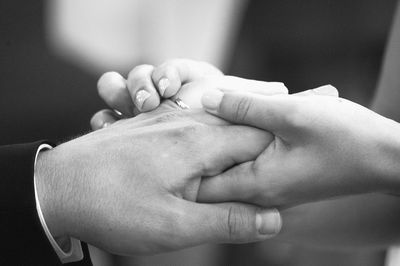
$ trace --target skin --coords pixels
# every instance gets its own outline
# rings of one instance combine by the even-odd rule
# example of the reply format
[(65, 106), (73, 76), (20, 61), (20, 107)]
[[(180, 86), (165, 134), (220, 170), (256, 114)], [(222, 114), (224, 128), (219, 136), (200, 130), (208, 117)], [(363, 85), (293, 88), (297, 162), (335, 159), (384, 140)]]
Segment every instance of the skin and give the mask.
[(257, 206), (239, 203), (204, 204), (193, 202), (197, 197), (201, 177), (215, 175), (237, 163), (252, 160), (268, 142), (265, 132), (248, 127), (229, 125), (224, 121), (208, 114), (201, 110), (188, 110), (183, 112), (169, 101), (165, 101), (157, 110), (128, 119), (121, 120), (108, 127), (83, 136), (60, 145), (51, 150), (40, 153), (35, 170), (38, 196), (46, 222), (53, 236), (57, 238), (68, 236), (77, 238), (115, 254), (126, 255), (152, 254), (184, 248), (205, 243), (238, 243), (258, 241), (268, 238), (279, 232), (281, 225), (279, 213), (275, 210), (264, 209)]
[[(310, 244), (318, 246), (339, 248), (343, 247), (348, 248), (377, 248), (384, 249), (391, 245), (400, 243), (400, 230), (399, 226), (400, 220), (400, 197), (393, 195), (372, 193), (333, 200), (307, 204), (281, 212), (288, 230), (284, 228), (278, 238), (291, 242), (295, 241), (302, 244)], [(400, 109), (398, 103), (400, 99), (400, 77), (398, 73), (400, 66), (400, 5), (398, 5), (392, 29), (385, 53), (381, 75), (373, 101), (371, 109), (383, 116), (400, 122)], [(289, 225), (287, 224), (292, 221), (296, 221), (299, 226), (291, 228), (296, 230), (289, 230)]]
[[(302, 97), (281, 95), (283, 96), (254, 97), (263, 104), (250, 104), (254, 107), (262, 106), (264, 117), (270, 117), (268, 127), (276, 136), (272, 144), (253, 162), (249, 162), (233, 168), (219, 176), (205, 180), (200, 190), (199, 199), (209, 202), (231, 198), (244, 202), (256, 202), (265, 206), (273, 205), (282, 207), (297, 206), (282, 211), (284, 228), (276, 239), (293, 243), (310, 245), (320, 248), (383, 248), (400, 242), (400, 231), (398, 227), (400, 220), (400, 201), (398, 197), (390, 196), (385, 193), (398, 193), (399, 186), (398, 182), (399, 170), (398, 164), (400, 151), (398, 140), (399, 127), (395, 121), (383, 117), (365, 108), (340, 98), (321, 96)], [(232, 98), (238, 97), (247, 116), (251, 116), (254, 109), (243, 106), (243, 95), (235, 94)], [(277, 107), (280, 112), (266, 113), (266, 107), (273, 109)], [(230, 107), (238, 105), (229, 100), (225, 103)], [(343, 196), (374, 192), (359, 196), (344, 197)], [(289, 106), (296, 110), (293, 114), (285, 107)], [(237, 111), (235, 117), (246, 117)], [(314, 202), (309, 204), (297, 205), (305, 202)], [(335, 200), (325, 200), (333, 196)], [(245, 118), (243, 121), (254, 121)], [(208, 192), (202, 194), (203, 189)], [(285, 162), (283, 168), (281, 162)], [(208, 191), (212, 187), (212, 192)]]
[[(319, 247), (332, 248), (377, 248), (384, 249), (391, 245), (400, 243), (400, 231), (398, 225), (400, 221), (400, 201), (399, 197), (381, 193), (369, 193), (369, 194), (340, 198), (326, 201), (315, 202), (286, 210), (282, 212), (285, 227), (277, 239)], [(381, 76), (372, 106), (372, 110), (395, 121), (400, 121), (400, 109), (398, 105), (400, 98), (400, 78), (398, 74), (400, 67), (400, 6), (398, 6), (394, 22), (385, 55)], [(377, 190), (390, 191), (398, 194), (397, 175), (394, 181), (393, 174), (398, 165), (393, 165), (393, 159), (397, 157), (394, 151), (398, 142), (397, 136), (395, 141), (382, 146), (390, 146), (389, 151), (390, 157), (388, 161), (384, 160), (387, 156), (371, 158), (372, 164), (390, 166), (391, 174), (386, 172), (379, 176)], [(387, 180), (394, 185), (390, 188), (381, 185), (383, 180)], [(362, 189), (371, 190), (367, 186), (361, 185)], [(366, 129), (376, 131), (375, 127)], [(389, 135), (395, 133), (395, 128)], [(360, 179), (357, 174), (355, 180)], [(393, 121), (388, 124), (393, 124)]]
[(209, 200), (214, 201), (235, 200), (254, 203), (265, 206), (278, 206), (283, 207), (340, 196), (373, 192), (388, 193), (398, 193), (400, 189), (400, 139), (400, 125), (396, 122), (379, 115), (366, 108), (347, 100), (338, 97), (315, 95), (311, 96), (287, 95), (264, 96), (248, 93), (238, 93), (215, 91), (204, 96), (204, 105), (207, 110), (235, 124), (246, 124), (271, 132), (274, 136), (273, 140), (256, 160), (239, 165), (218, 176), (204, 180), (199, 197), (200, 201)]
[[(388, 172), (381, 168), (374, 169), (375, 173), (382, 173), (381, 177), (385, 177), (385, 184), (376, 180), (366, 184), (362, 183), (360, 187), (348, 187), (348, 180), (343, 180), (347, 186), (337, 187), (327, 194), (320, 194), (326, 192), (323, 187), (315, 186), (309, 186), (314, 189), (309, 197), (306, 193), (295, 193), (293, 198), (289, 195), (286, 199), (282, 197), (275, 197), (268, 196), (269, 202), (259, 202), (266, 194), (255, 190), (252, 200), (267, 205), (274, 199), (276, 204), (291, 205), (297, 202), (305, 202), (322, 198), (335, 197), (335, 199), (315, 202), (287, 209), (282, 211), (284, 223), (283, 229), (276, 239), (287, 241), (294, 243), (326, 247), (345, 248), (355, 248), (366, 247), (383, 248), (398, 242), (400, 233), (398, 226), (400, 219), (399, 211), (400, 202), (398, 197), (385, 194), (368, 194), (337, 199), (337, 195), (346, 195), (354, 193), (362, 193), (374, 191), (384, 192), (393, 191), (397, 185), (395, 178), (397, 170), (397, 151), (393, 144), (398, 142), (394, 138), (393, 129), (398, 127), (394, 122), (353, 103), (340, 99), (335, 99), (331, 97), (322, 99), (335, 104), (343, 103), (349, 112), (356, 110), (358, 115), (367, 119), (376, 120), (372, 124), (383, 125), (389, 131), (382, 130), (380, 139), (370, 135), (371, 140), (379, 142), (381, 150), (390, 151), (382, 157), (376, 153), (381, 162), (389, 162), (394, 167)], [(383, 77), (390, 76), (390, 82), (381, 81), (381, 85), (378, 91), (378, 100), (383, 92), (389, 99), (394, 91), (399, 91), (392, 84), (400, 84), (399, 80), (393, 81), (394, 77), (383, 72)], [(392, 37), (389, 46), (388, 54), (384, 69), (391, 69), (386, 65), (398, 64), (399, 60), (393, 58), (393, 54), (400, 54), (392, 50), (399, 48), (392, 43), (398, 43), (400, 39)], [(310, 91), (305, 94), (317, 97), (313, 99), (294, 99), (306, 104), (317, 99), (323, 95), (336, 96), (329, 88), (330, 92), (324, 91), (320, 92)], [(212, 201), (212, 197), (220, 197), (214, 192), (209, 199), (210, 194), (203, 197), (200, 190), (200, 199), (207, 201)], [(399, 112), (391, 113), (387, 110), (384, 115), (400, 120)], [(243, 196), (237, 193), (230, 197), (243, 200)], [(382, 104), (380, 108), (375, 102), (375, 108), (385, 109), (386, 105)], [(387, 143), (382, 142), (383, 136), (389, 136)], [(204, 90), (220, 88), (222, 86), (211, 86)], [(206, 182), (202, 182), (202, 187), (212, 187)], [(224, 92), (229, 91), (233, 86), (222, 88)], [(351, 178), (354, 169), (348, 172), (347, 176)], [(238, 186), (243, 184), (243, 180), (238, 179)], [(211, 177), (208, 181), (220, 182)], [(331, 106), (330, 110), (337, 111), (335, 106)], [(357, 174), (358, 184), (360, 184), (360, 175)], [(349, 149), (354, 154), (351, 159), (359, 156)], [(395, 22), (399, 25), (399, 16)], [(368, 172), (369, 179), (374, 178)], [(325, 106), (318, 105), (322, 110)], [(345, 168), (351, 170), (351, 165)], [(240, 89), (249, 89), (242, 86)], [(255, 90), (251, 93), (260, 93)], [(370, 131), (368, 127), (364, 132)], [(313, 183), (311, 178), (308, 183)], [(185, 102), (191, 100), (185, 98)], [(360, 122), (356, 126), (362, 126)], [(392, 111), (397, 109), (391, 107)], [(258, 182), (254, 187), (259, 186)], [(332, 133), (327, 135), (332, 137)], [(248, 191), (244, 195), (249, 195)]]
[[(130, 71), (126, 79), (116, 72), (108, 72), (102, 75), (99, 80), (97, 86), (99, 95), (111, 109), (118, 111), (111, 113), (109, 109), (100, 111), (94, 115), (91, 121), (91, 125), (93, 129), (97, 129), (102, 128), (104, 123), (109, 125), (122, 118), (132, 117), (140, 113), (152, 111), (157, 108), (163, 99), (170, 99), (181, 98), (192, 109), (198, 109), (202, 108), (201, 101), (201, 97), (204, 92), (209, 89), (223, 88), (236, 91), (245, 88), (252, 92), (268, 95), (283, 93), (289, 93), (284, 84), (279, 82), (267, 82), (255, 81), (229, 76), (225, 76), (217, 69), (208, 63), (185, 59), (172, 59), (156, 67), (148, 65), (141, 65), (137, 66)], [(140, 111), (136, 99), (136, 94), (142, 90), (147, 91), (150, 95), (143, 104)], [(164, 79), (168, 79), (168, 86), (163, 90), (159, 88), (160, 81)], [(165, 96), (160, 98), (162, 90)]]

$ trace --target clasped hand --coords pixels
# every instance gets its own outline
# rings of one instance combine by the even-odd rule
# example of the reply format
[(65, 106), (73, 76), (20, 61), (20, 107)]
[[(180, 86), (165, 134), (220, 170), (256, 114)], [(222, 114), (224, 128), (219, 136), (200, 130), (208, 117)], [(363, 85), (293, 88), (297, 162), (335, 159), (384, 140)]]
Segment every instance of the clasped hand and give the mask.
[[(39, 198), (45, 219), (53, 236), (73, 236), (113, 253), (126, 255), (149, 254), (188, 247), (205, 243), (237, 243), (259, 241), (275, 235), (282, 229), (280, 213), (275, 209), (328, 198), (352, 194), (372, 192), (398, 192), (400, 167), (400, 143), (398, 139), (398, 124), (354, 103), (338, 97), (337, 90), (330, 85), (288, 96), (286, 86), (277, 82), (263, 82), (222, 75), (220, 71), (205, 63), (180, 59), (169, 61), (158, 67), (143, 65), (132, 70), (126, 80), (117, 73), (106, 73), (98, 82), (99, 94), (113, 110), (101, 110), (91, 120), (92, 129), (101, 129), (60, 145), (52, 150), (40, 153), (35, 171)], [(181, 110), (172, 100), (177, 97), (190, 106), (190, 110)]]
[(157, 110), (128, 119), (123, 119), (106, 128), (91, 133), (60, 145), (51, 150), (40, 153), (35, 170), (39, 199), (47, 225), (54, 237), (72, 236), (115, 254), (131, 255), (150, 254), (185, 248), (206, 243), (240, 243), (264, 240), (276, 234), (281, 228), (280, 216), (277, 211), (243, 203), (225, 202), (214, 204), (195, 203), (198, 194), (201, 178), (218, 174), (239, 163), (254, 160), (267, 144), (268, 136), (264, 131), (245, 126), (231, 125), (225, 121), (200, 110), (178, 110), (175, 104), (167, 100)]
[[(126, 81), (116, 73), (107, 73), (100, 79), (98, 88), (101, 96), (114, 109), (125, 110), (128, 102), (136, 110), (138, 105), (136, 96), (139, 89), (148, 91), (150, 101), (141, 103), (139, 109), (144, 112), (154, 109), (162, 98), (179, 97), (190, 103), (192, 108), (201, 108), (232, 123), (246, 125), (264, 130), (268, 144), (256, 159), (239, 164), (225, 172), (202, 180), (197, 200), (203, 202), (240, 201), (267, 207), (275, 206), (284, 207), (340, 196), (372, 192), (395, 192), (398, 188), (398, 178), (400, 157), (397, 149), (400, 145), (397, 134), (399, 127), (397, 123), (381, 116), (360, 105), (339, 97), (336, 89), (329, 85), (291, 95), (287, 95), (287, 90), (281, 83), (256, 81), (224, 76), (212, 66), (204, 63), (188, 60), (179, 59), (169, 61), (156, 68), (147, 65), (137, 67), (131, 72)], [(113, 123), (114, 119), (107, 111), (102, 111), (93, 117), (93, 124)], [(122, 112), (128, 118), (132, 113)]]

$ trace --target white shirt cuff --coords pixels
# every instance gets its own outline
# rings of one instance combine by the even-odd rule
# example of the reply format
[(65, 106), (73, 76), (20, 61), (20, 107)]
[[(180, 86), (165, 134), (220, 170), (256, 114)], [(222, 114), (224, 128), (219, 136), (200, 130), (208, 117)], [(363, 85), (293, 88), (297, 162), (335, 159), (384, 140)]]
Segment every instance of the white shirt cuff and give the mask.
[[(80, 241), (76, 239), (72, 238), (69, 239), (71, 244), (70, 247), (71, 247), (69, 251), (65, 252), (58, 244), (51, 234), (48, 228), (43, 215), (40, 205), (37, 193), (36, 184), (36, 177), (34, 174), (34, 185), (36, 205), (37, 212), (42, 226), (44, 230), (46, 235), (52, 246), (62, 263), (66, 263), (79, 261), (83, 259), (83, 253)], [(47, 144), (43, 144), (39, 146), (39, 147), (36, 153), (35, 160), (35, 167), (36, 165), (37, 158), (40, 151), (54, 148)]]

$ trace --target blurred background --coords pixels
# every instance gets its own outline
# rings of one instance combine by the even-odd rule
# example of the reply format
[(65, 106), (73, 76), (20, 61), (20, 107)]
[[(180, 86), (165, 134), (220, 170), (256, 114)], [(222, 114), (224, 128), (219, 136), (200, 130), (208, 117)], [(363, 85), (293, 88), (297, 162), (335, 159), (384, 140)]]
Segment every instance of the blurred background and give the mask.
[[(105, 106), (100, 100), (96, 91), (97, 78), (105, 71), (115, 70), (125, 74), (136, 65), (142, 63), (158, 64), (170, 58), (183, 57), (207, 61), (219, 67), (227, 74), (262, 80), (284, 82), (292, 93), (328, 83), (337, 87), (342, 96), (365, 105), (369, 104), (375, 89), (385, 45), (396, 4), (396, 0), (341, 0), (174, 0), (58, 0), (38, 1), (2, 0), (0, 6), (0, 145), (44, 139), (62, 141), (89, 131), (89, 121), (92, 114)], [(283, 265), (287, 266), (340, 265), (384, 266), (386, 250), (324, 250), (318, 248), (267, 241), (261, 244), (243, 245), (208, 245), (177, 252), (150, 257), (126, 258), (111, 256), (96, 249), (92, 249), (94, 265)]]

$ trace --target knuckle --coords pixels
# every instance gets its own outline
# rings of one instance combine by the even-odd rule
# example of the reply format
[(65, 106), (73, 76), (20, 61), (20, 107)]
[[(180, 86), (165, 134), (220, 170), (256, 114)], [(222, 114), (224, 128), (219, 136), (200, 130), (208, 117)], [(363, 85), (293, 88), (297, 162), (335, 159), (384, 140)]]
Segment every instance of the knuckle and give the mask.
[[(153, 81), (158, 84), (159, 81), (163, 78), (168, 78), (170, 83), (168, 87), (170, 91), (172, 89), (171, 88), (175, 90), (179, 89), (181, 85), (180, 73), (179, 69), (176, 65), (175, 63), (171, 63), (168, 61), (155, 68), (151, 76)], [(168, 95), (171, 96), (173, 95)]]
[(203, 125), (202, 125), (198, 123), (191, 123), (189, 124), (184, 126), (180, 128), (177, 132), (177, 137), (182, 139), (189, 147), (194, 150), (198, 150), (201, 146), (202, 141), (199, 141), (201, 138), (203, 130)]
[(155, 74), (160, 77), (163, 75), (170, 73), (176, 70), (179, 64), (180, 64), (178, 59), (170, 59), (159, 65), (155, 70)]
[[(286, 194), (284, 182), (282, 182), (282, 176), (274, 174), (275, 173), (274, 168), (267, 167), (269, 168), (268, 175), (265, 175), (266, 171), (266, 167), (261, 164), (252, 164), (250, 171), (252, 174), (249, 176), (255, 179), (251, 182), (257, 185), (250, 187), (248, 197), (245, 201), (254, 203), (259, 204), (264, 207), (277, 206), (285, 202), (285, 196)], [(263, 178), (257, 178), (258, 176)]]
[(153, 70), (154, 67), (151, 65), (147, 64), (143, 64), (133, 68), (129, 73), (128, 76), (128, 80), (133, 81), (137, 81), (135, 80), (141, 79), (146, 75)]
[(247, 242), (251, 240), (255, 235), (255, 213), (252, 213), (243, 206), (239, 205), (237, 206), (231, 206), (228, 211), (226, 221), (226, 226), (229, 239), (232, 242)]
[(306, 125), (307, 127), (307, 114), (309, 106), (311, 103), (307, 101), (307, 97), (296, 97), (296, 99), (292, 99), (292, 102), (285, 107), (283, 112), (279, 115), (279, 119), (281, 123), (287, 127), (295, 129), (303, 129)]
[[(204, 128), (205, 126), (197, 122), (187, 121), (187, 118), (182, 116), (177, 112), (169, 112), (171, 113), (164, 114), (154, 119), (156, 123), (171, 123), (170, 129), (166, 131), (166, 137), (175, 144), (179, 144), (185, 149), (190, 149), (190, 151), (200, 151), (203, 145), (202, 139), (205, 139)], [(187, 154), (187, 157), (190, 157), (189, 154)], [(175, 125), (171, 124), (174, 123)]]
[(288, 88), (286, 87), (284, 83), (280, 82), (277, 82), (278, 88), (279, 91), (283, 94), (288, 94), (289, 92)]
[(271, 181), (267, 183), (272, 184), (270, 187), (266, 186), (264, 186), (268, 189), (264, 189), (253, 196), (255, 197), (250, 199), (251, 200), (255, 200), (251, 202), (256, 202), (266, 207), (268, 206), (272, 207), (273, 206), (278, 206), (283, 203), (285, 202), (281, 190), (281, 188), (279, 188), (275, 185), (273, 185)]
[(309, 117), (306, 115), (307, 111), (307, 103), (301, 103), (303, 104), (298, 104), (285, 114), (284, 119), (286, 120), (287, 124), (291, 126), (292, 128), (300, 130), (305, 129), (309, 126)]
[(247, 96), (243, 96), (234, 104), (233, 109), (234, 110), (233, 117), (234, 120), (240, 123), (241, 122), (245, 121), (248, 116), (250, 108), (251, 108), (252, 102), (251, 98)]
[(166, 112), (162, 113), (156, 117), (155, 118), (155, 123), (166, 123), (181, 120), (183, 119), (183, 116), (181, 112), (175, 111), (169, 111), (171, 112)]

